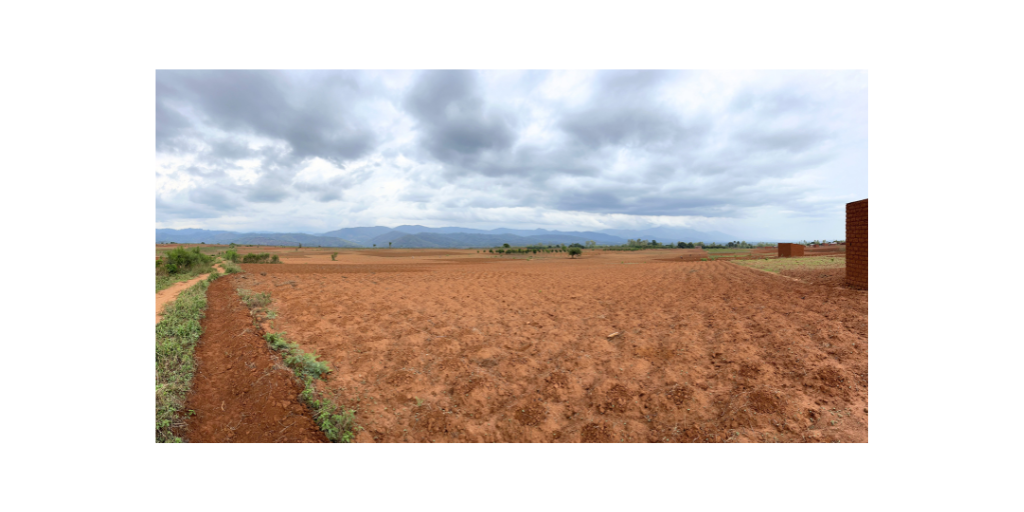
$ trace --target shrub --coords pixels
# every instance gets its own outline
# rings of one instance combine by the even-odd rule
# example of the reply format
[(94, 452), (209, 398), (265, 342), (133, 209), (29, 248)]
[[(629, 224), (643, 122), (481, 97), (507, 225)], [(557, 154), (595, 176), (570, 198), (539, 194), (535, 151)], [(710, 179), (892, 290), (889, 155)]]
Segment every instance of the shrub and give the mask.
[(229, 250), (225, 252), (225, 254), (224, 258), (229, 261), (233, 263), (237, 263), (239, 258), (237, 251), (233, 250)]
[(331, 259), (332, 261), (336, 261), (336, 257), (338, 254), (338, 252), (333, 252), (331, 255)]
[(570, 247), (567, 251), (571, 258), (575, 258), (577, 256), (582, 254), (582, 249), (578, 247)]
[(201, 253), (199, 247), (194, 247), (191, 251), (179, 246), (170, 251), (161, 259), (165, 261), (163, 265), (164, 269), (170, 274), (180, 273), (208, 266), (212, 263), (213, 257)]
[(244, 256), (241, 263), (280, 263), (279, 255), (271, 255), (268, 253), (249, 253)]

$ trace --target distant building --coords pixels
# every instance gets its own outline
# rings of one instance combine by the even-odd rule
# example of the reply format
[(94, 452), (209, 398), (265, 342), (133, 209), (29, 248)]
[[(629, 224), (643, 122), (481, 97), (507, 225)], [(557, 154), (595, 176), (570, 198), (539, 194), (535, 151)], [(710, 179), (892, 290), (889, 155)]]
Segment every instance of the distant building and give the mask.
[(791, 257), (804, 256), (804, 251), (805, 247), (803, 245), (790, 243), (778, 243), (778, 257)]

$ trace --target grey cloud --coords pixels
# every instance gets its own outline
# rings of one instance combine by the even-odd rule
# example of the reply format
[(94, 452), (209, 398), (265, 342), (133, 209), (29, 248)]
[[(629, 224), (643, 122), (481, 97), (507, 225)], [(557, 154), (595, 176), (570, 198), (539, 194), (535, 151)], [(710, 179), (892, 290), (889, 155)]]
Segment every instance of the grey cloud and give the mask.
[(323, 181), (298, 181), (294, 183), (294, 189), (311, 194), (316, 201), (323, 202), (327, 202), (340, 200), (343, 196), (344, 190), (351, 185), (353, 180), (347, 177), (339, 176)]
[(201, 188), (196, 188), (189, 191), (189, 198), (194, 204), (206, 206), (213, 210), (222, 211), (230, 211), (235, 209), (241, 205), (240, 201), (230, 195), (215, 187), (205, 187)]
[[(158, 203), (159, 218), (175, 215), (215, 216), (252, 203), (287, 203), (286, 207), (323, 204), (351, 212), (387, 208), (372, 202), (372, 188), (348, 191), (374, 181), (376, 171), (406, 185), (395, 192), (406, 207), (443, 217), (448, 210), (518, 207), (609, 214), (744, 218), (752, 209), (770, 207), (812, 218), (834, 215), (827, 184), (804, 180), (803, 175), (834, 176), (841, 165), (866, 161), (855, 157), (867, 127), (849, 124), (866, 116), (866, 95), (856, 76), (834, 79), (827, 73), (771, 73), (727, 80), (720, 89), (706, 86), (718, 79), (712, 74), (640, 71), (597, 72), (587, 85), (590, 95), (565, 100), (563, 82), (547, 81), (553, 74), (541, 71), (486, 74), (469, 71), (430, 71), (381, 79), (382, 73), (222, 71), (157, 72), (157, 153), (187, 158), (168, 164), (194, 188), (171, 203)], [(343, 170), (343, 175), (320, 181), (296, 179), (299, 169), (316, 156)], [(234, 182), (244, 176), (242, 163), (257, 174), (254, 182)], [(710, 97), (706, 103), (694, 91)]]
[(472, 165), (483, 151), (502, 151), (508, 149), (515, 141), (515, 118), (509, 112), (501, 112), (486, 106), (475, 71), (428, 71), (422, 73), (405, 99), (405, 109), (418, 121), (421, 144), (436, 158), (444, 162), (457, 165)]
[(658, 98), (659, 89), (671, 75), (661, 71), (615, 71), (599, 74), (590, 100), (581, 108), (566, 112), (560, 120), (559, 125), (574, 140), (590, 148), (612, 145), (643, 146), (663, 144), (695, 144), (709, 130), (708, 120), (702, 118), (686, 119), (661, 104)]
[(356, 115), (353, 105), (370, 95), (360, 86), (356, 75), (343, 72), (294, 76), (286, 73), (267, 71), (157, 71), (157, 100), (158, 128), (164, 119), (168, 127), (157, 129), (157, 148), (163, 147), (195, 126), (186, 124), (186, 117), (175, 106), (183, 106), (196, 120), (210, 127), (229, 132), (247, 133), (287, 142), (293, 154), (300, 159), (319, 157), (336, 164), (365, 155), (373, 148), (377, 139), (367, 121)]

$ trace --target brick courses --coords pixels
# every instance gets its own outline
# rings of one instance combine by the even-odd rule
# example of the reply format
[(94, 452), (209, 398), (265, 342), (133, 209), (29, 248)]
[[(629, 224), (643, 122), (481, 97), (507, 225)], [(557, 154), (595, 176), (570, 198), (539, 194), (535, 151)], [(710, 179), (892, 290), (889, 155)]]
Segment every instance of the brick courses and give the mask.
[(868, 198), (846, 204), (846, 279), (848, 286), (864, 289), (868, 289)]

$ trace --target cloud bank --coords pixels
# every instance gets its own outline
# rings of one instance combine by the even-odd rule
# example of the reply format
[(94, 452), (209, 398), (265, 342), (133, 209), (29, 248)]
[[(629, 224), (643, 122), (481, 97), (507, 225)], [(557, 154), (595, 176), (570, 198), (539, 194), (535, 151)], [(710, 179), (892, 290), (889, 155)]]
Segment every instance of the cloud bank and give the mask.
[(157, 71), (156, 78), (157, 227), (322, 232), (349, 226), (406, 224), (564, 229), (638, 228), (664, 225), (733, 232), (751, 239), (843, 237), (845, 202), (867, 197), (867, 76), (865, 72), (527, 71), (520, 72), (434, 71), (408, 72), (299, 71)]

